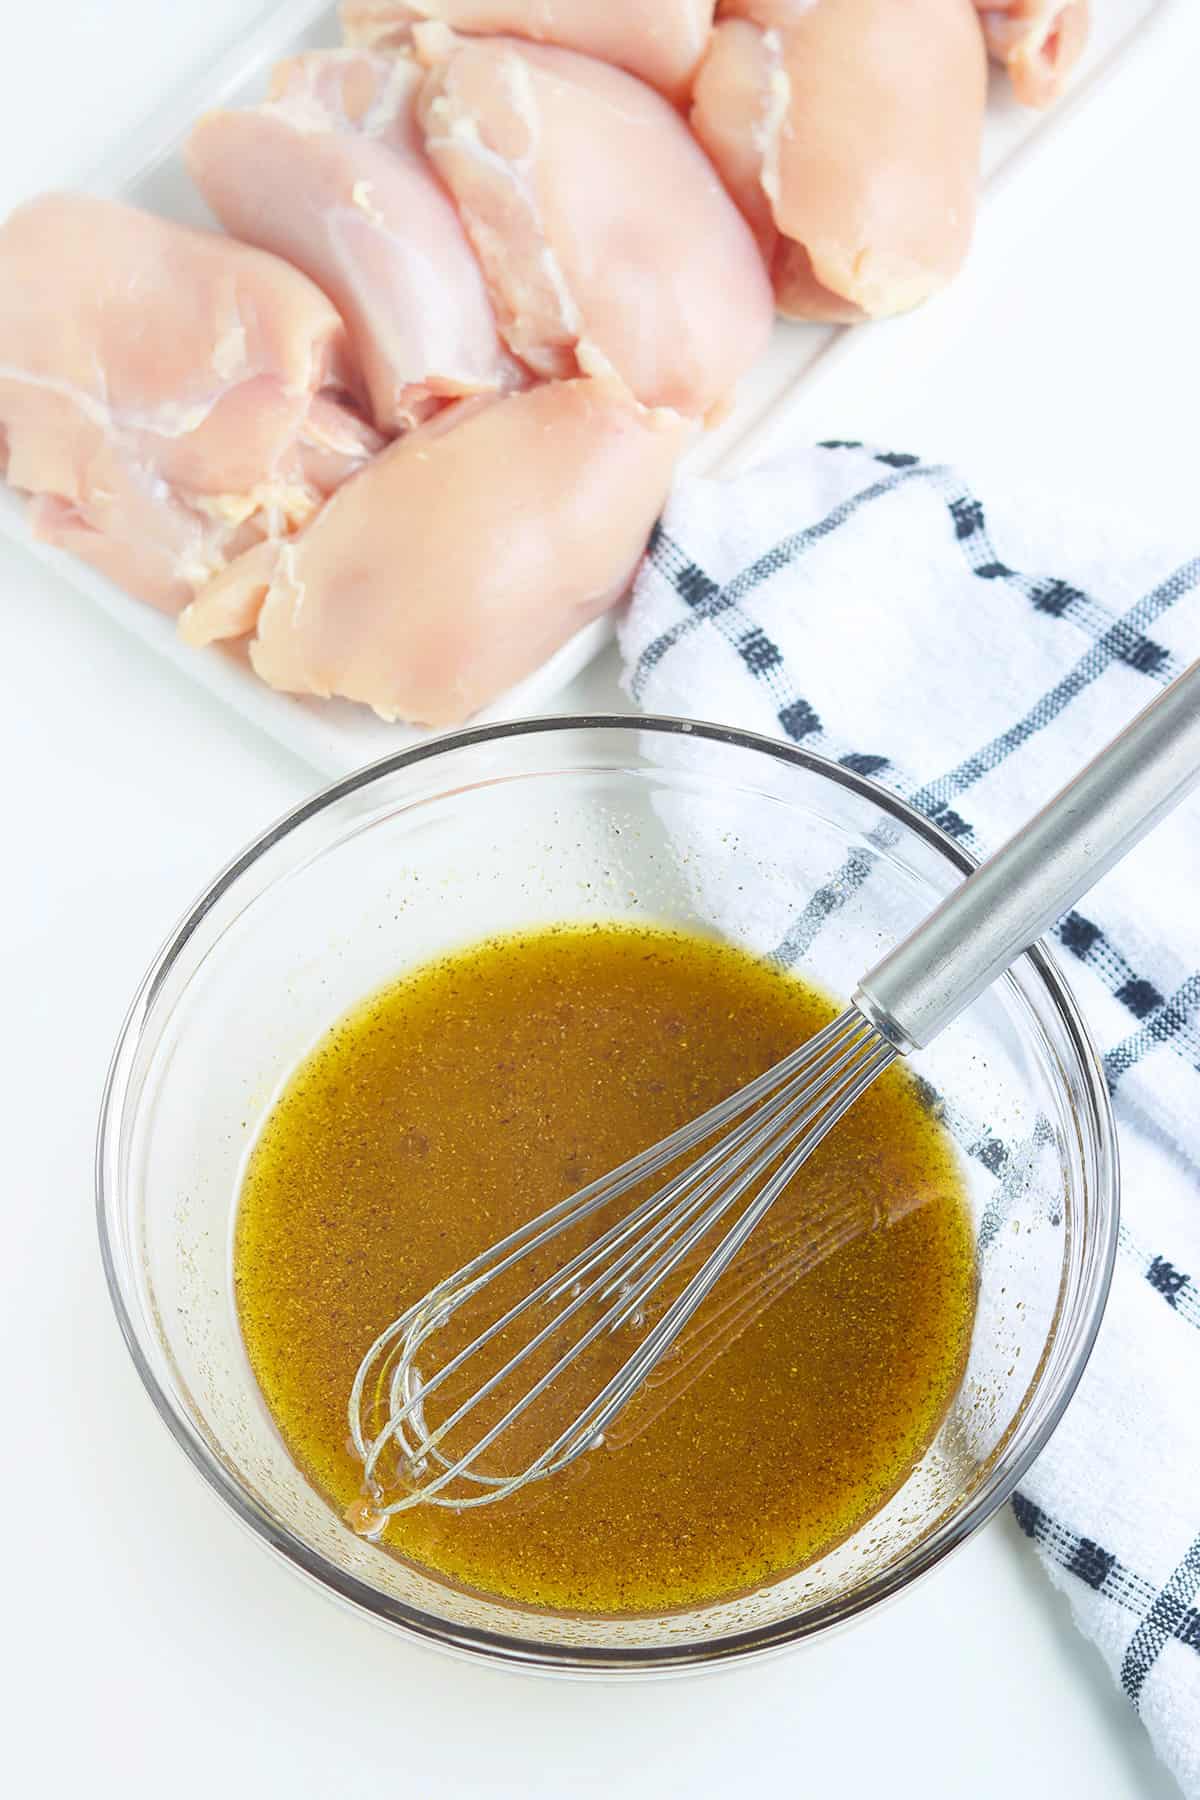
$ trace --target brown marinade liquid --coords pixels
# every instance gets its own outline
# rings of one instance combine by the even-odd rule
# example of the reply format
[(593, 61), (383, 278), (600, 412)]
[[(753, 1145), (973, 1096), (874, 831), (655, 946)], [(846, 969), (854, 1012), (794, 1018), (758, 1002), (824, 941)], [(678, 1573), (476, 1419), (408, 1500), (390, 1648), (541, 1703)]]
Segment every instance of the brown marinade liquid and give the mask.
[[(339, 1022), (294, 1075), (266, 1123), (248, 1166), (235, 1230), (234, 1267), (239, 1318), (252, 1367), (291, 1456), (339, 1513), (362, 1496), (362, 1468), (350, 1449), (345, 1408), (357, 1366), (378, 1331), (439, 1280), (525, 1220), (708, 1107), (813, 1035), (838, 1009), (804, 982), (725, 944), (668, 930), (603, 923), (489, 941), (408, 975)], [(392, 1518), (382, 1542), (398, 1555), (466, 1587), (523, 1604), (593, 1614), (667, 1611), (727, 1597), (804, 1566), (848, 1535), (901, 1485), (939, 1428), (960, 1377), (974, 1313), (974, 1251), (964, 1185), (953, 1148), (901, 1067), (892, 1067), (827, 1139), (778, 1204), (771, 1252), (847, 1203), (856, 1218), (892, 1221), (859, 1231), (780, 1295), (664, 1410), (633, 1434), (618, 1432), (567, 1471), (496, 1505), (456, 1512), (422, 1505)]]

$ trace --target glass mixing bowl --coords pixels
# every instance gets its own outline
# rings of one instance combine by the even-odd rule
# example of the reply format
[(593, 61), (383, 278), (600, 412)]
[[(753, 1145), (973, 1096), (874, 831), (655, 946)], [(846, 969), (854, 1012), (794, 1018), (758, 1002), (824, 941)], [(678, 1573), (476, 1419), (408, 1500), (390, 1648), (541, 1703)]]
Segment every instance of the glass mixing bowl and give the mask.
[(571, 919), (649, 920), (708, 931), (791, 962), (838, 996), (961, 879), (971, 861), (949, 838), (869, 780), (795, 747), (729, 730), (666, 718), (542, 719), (462, 731), (374, 764), (299, 807), (218, 875), (159, 954), (130, 1010), (114, 1058), (102, 1110), (98, 1149), (98, 1219), (107, 1280), (133, 1360), (164, 1422), (213, 1489), (263, 1541), (334, 1594), (413, 1637), (530, 1669), (621, 1673), (686, 1669), (764, 1653), (856, 1617), (931, 1567), (1001, 1506), (1054, 1428), (1081, 1374), (1101, 1317), (1114, 1255), (1118, 1210), (1114, 1132), (1102, 1072), (1070, 993), (1044, 950), (1033, 950), (912, 1065), (963, 1150), (979, 1248), (979, 1300), (970, 1355), (958, 1392), (935, 1442), (888, 1505), (819, 1562), (748, 1595), (665, 1616), (610, 1618), (558, 1615), (466, 1593), (356, 1537), (296, 1471), (265, 1409), (240, 1342), (231, 1275), (232, 1228), (246, 1152), (289, 1071), (341, 1013), (403, 970), (484, 935)]

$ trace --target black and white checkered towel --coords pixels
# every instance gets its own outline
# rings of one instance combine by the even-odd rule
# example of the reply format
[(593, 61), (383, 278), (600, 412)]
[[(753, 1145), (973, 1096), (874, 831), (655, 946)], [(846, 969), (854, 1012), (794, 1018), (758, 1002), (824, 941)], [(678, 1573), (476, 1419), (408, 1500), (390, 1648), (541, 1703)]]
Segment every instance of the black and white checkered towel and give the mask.
[[(620, 633), (628, 691), (644, 709), (718, 720), (797, 741), (890, 785), (978, 855), (1003, 841), (1200, 650), (1200, 541), (1171, 555), (1114, 515), (1073, 518), (1047, 494), (982, 502), (953, 468), (847, 441), (806, 449), (728, 483), (691, 479), (678, 489), (656, 534)], [(1200, 1800), (1200, 801), (1190, 801), (1056, 927), (1057, 949), (1104, 1054), (1122, 1142), (1123, 1222), (1111, 1301), (1092, 1360), (1066, 1417), (1014, 1502), (1017, 1518), (1187, 1794)]]

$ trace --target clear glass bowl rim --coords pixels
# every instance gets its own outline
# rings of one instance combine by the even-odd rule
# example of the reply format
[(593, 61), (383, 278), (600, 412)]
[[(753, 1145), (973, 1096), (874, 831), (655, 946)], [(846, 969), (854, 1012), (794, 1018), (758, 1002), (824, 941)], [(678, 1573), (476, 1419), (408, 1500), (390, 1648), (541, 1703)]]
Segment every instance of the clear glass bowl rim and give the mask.
[(1049, 951), (1040, 942), (1024, 954), (1078, 1057), (1097, 1173), (1096, 1228), (1103, 1237), (1073, 1322), (1074, 1349), (1049, 1392), (1033, 1394), (1042, 1416), (1017, 1455), (1002, 1452), (982, 1489), (896, 1564), (851, 1593), (787, 1618), (715, 1639), (642, 1648), (545, 1644), (457, 1624), (396, 1600), (340, 1570), (297, 1538), (235, 1481), (157, 1378), (124, 1294), (108, 1224), (110, 1206), (119, 1204), (114, 1151), (128, 1100), (128, 1075), (140, 1030), (166, 977), (207, 912), (260, 858), (297, 828), (340, 801), (405, 769), (464, 748), (537, 734), (607, 732), (692, 737), (756, 752), (828, 780), (878, 807), (927, 843), (965, 877), (977, 864), (963, 847), (887, 788), (801, 746), (729, 726), (665, 715), (588, 713), (513, 720), (449, 732), (366, 765), (319, 790), (263, 831), (211, 881), (158, 950), (126, 1014), (111, 1061), (101, 1102), (95, 1157), (95, 1192), (101, 1259), (112, 1304), (131, 1359), (159, 1415), (193, 1466), (243, 1525), (294, 1568), (339, 1600), (406, 1634), (449, 1651), (543, 1673), (641, 1676), (698, 1670), (776, 1651), (849, 1622), (900, 1592), (957, 1548), (1006, 1502), (1055, 1430), (1086, 1367), (1105, 1309), (1115, 1259), (1119, 1218), (1119, 1160), (1109, 1093), (1100, 1059), (1072, 994)]

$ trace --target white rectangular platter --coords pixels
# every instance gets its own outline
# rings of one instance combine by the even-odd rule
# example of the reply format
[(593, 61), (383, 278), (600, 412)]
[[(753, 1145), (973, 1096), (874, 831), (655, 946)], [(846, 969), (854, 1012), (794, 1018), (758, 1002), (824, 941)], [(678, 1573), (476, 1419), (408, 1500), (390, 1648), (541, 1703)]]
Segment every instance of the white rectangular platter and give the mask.
[[(767, 355), (744, 380), (730, 416), (696, 445), (683, 466), (692, 472), (717, 474), (743, 468), (788, 437), (803, 441), (808, 413), (834, 416), (839, 390), (862, 392), (863, 381), (885, 382), (901, 368), (936, 367), (938, 347), (957, 328), (957, 316), (983, 283), (1021, 280), (1018, 248), (1031, 223), (1065, 201), (1073, 185), (1087, 177), (1104, 148), (1130, 134), (1184, 61), (1196, 68), (1200, 41), (1200, 7), (1192, 0), (1093, 0), (1093, 37), (1067, 97), (1048, 114), (1032, 113), (1013, 102), (1002, 79), (993, 80), (985, 137), (983, 194), (975, 246), (966, 278), (920, 311), (899, 320), (851, 329), (778, 323)], [(234, 709), (326, 775), (340, 774), (430, 735), (416, 728), (382, 722), (365, 708), (276, 694), (257, 681), (236, 649), (190, 650), (178, 639), (173, 622), (129, 597), (80, 562), (29, 539), (20, 498), (0, 484), (0, 530), (55, 567), (124, 630), (137, 636)], [(181, 151), (191, 120), (211, 106), (253, 102), (264, 94), (271, 65), (298, 49), (338, 42), (335, 9), (325, 0), (274, 0), (215, 64), (166, 99), (140, 130), (124, 138), (103, 166), (81, 175), (77, 186), (119, 197), (193, 224), (213, 223), (185, 175)], [(481, 718), (496, 719), (549, 710), (560, 692), (611, 639), (611, 623), (602, 619), (584, 629), (533, 675), (492, 705)]]

